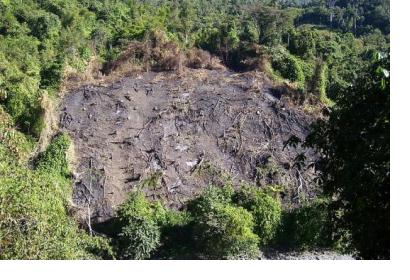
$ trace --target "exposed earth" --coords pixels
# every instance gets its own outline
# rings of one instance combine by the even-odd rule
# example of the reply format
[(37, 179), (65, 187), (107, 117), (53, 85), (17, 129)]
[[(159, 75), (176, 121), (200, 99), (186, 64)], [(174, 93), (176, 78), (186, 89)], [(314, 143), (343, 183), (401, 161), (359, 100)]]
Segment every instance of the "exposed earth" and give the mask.
[[(260, 186), (280, 186), (283, 203), (288, 205), (297, 204), (302, 196), (314, 196), (314, 190), (310, 181), (310, 170), (295, 168), (293, 160), (302, 148), (284, 147), (284, 143), (292, 134), (304, 139), (308, 131), (308, 127), (314, 118), (290, 102), (288, 96), (290, 89), (284, 85), (276, 86), (260, 72), (235, 73), (228, 70), (189, 69), (189, 72), (145, 72), (133, 77), (125, 77), (112, 84), (97, 86), (86, 86), (68, 93), (60, 104), (60, 127), (72, 137), (75, 148), (75, 180), (73, 199), (80, 220), (88, 219), (94, 223), (102, 222), (114, 216), (116, 208), (127, 198), (128, 193), (138, 188), (143, 190), (150, 200), (161, 200), (170, 207), (178, 208), (208, 185), (222, 185), (231, 180), (235, 185), (250, 183)], [(305, 151), (310, 158), (315, 157), (311, 151)]]

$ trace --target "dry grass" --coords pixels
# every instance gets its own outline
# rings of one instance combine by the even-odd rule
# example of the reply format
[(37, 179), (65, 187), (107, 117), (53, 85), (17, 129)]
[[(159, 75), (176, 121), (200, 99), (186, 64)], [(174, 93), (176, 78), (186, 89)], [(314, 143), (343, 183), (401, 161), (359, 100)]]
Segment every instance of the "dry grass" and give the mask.
[(66, 152), (66, 156), (68, 164), (69, 170), (76, 170), (77, 168), (77, 158), (75, 150), (75, 147), (73, 142), (71, 142)]
[(186, 68), (217, 70), (222, 70), (226, 69), (219, 59), (211, 55), (206, 51), (194, 48), (183, 52), (176, 43), (169, 40), (164, 32), (156, 30), (146, 35), (147, 36), (140, 42), (132, 42), (126, 46), (117, 59), (108, 62), (104, 64), (94, 55), (87, 66), (85, 71), (81, 72), (68, 66), (66, 67), (62, 82), (59, 91), (61, 96), (70, 91), (75, 90), (85, 85), (89, 85), (106, 86), (124, 77), (129, 77), (138, 75), (145, 71), (165, 71), (176, 72), (177, 76), (184, 75)]
[(105, 75), (111, 75), (123, 67), (130, 68), (130, 65), (139, 65), (139, 70), (151, 71), (176, 71), (179, 73), (183, 73), (185, 68), (218, 70), (225, 69), (220, 60), (212, 56), (206, 51), (194, 48), (183, 52), (175, 42), (169, 40), (164, 32), (157, 30), (147, 35), (142, 42), (134, 42), (128, 45), (122, 52), (117, 59), (109, 62), (103, 66), (102, 71)]
[(103, 74), (103, 67), (99, 60), (94, 56), (90, 61), (85, 71), (84, 72), (80, 72), (67, 66), (63, 79), (63, 80), (60, 86), (59, 93), (60, 97), (64, 96), (66, 92), (76, 90), (80, 88), (85, 85), (106, 86), (124, 77), (129, 77), (137, 75), (144, 71), (143, 67), (139, 64), (124, 60), (125, 61), (116, 65), (115, 69), (108, 73), (107, 75)]
[(78, 88), (82, 85), (87, 84), (92, 84), (101, 79), (102, 75), (100, 71), (101, 67), (101, 63), (97, 57), (93, 56), (90, 60), (85, 70), (81, 72), (71, 67), (67, 66), (63, 75), (63, 79), (60, 86), (60, 92), (65, 92), (66, 90), (70, 90), (74, 88)]
[(195, 49), (188, 50), (186, 53), (186, 66), (190, 68), (196, 69), (205, 68), (209, 68), (210, 65), (211, 67), (212, 62), (212, 58), (210, 54), (206, 51), (194, 48)]
[[(41, 95), (40, 103), (42, 111), (42, 118), (44, 125), (35, 149), (31, 156), (34, 157), (39, 153), (45, 150), (54, 135), (55, 135), (59, 128), (59, 122), (57, 108), (58, 107), (57, 100), (45, 91)], [(67, 92), (87, 84), (95, 84), (100, 82), (102, 78), (101, 71), (100, 73), (101, 64), (95, 56), (92, 57), (85, 70), (81, 72), (69, 66), (66, 66), (60, 86), (58, 96), (61, 97)]]
[(58, 129), (59, 126), (58, 121), (58, 114), (56, 110), (56, 102), (47, 92), (43, 92), (41, 96), (41, 100), (40, 102), (42, 110), (42, 118), (44, 125), (39, 138), (36, 149), (34, 153), (35, 155), (45, 150), (47, 146)]
[(121, 53), (118, 58), (105, 64), (102, 69), (102, 73), (108, 75), (114, 72), (118, 71), (118, 69), (128, 64), (140, 64), (143, 69), (147, 71), (151, 70), (158, 71), (165, 71), (180, 70), (184, 63), (185, 58), (177, 44), (167, 39), (166, 34), (160, 30), (156, 30), (146, 35), (146, 36), (142, 42), (134, 42), (129, 44)]

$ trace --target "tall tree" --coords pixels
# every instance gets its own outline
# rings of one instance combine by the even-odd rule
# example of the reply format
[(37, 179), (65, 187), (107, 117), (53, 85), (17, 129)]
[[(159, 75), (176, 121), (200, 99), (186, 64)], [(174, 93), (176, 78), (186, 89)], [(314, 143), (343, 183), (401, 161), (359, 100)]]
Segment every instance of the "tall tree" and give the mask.
[(330, 114), (329, 121), (321, 121), (316, 124), (312, 133), (307, 140), (311, 145), (316, 147), (324, 155), (320, 165), (324, 191), (332, 200), (331, 207), (335, 228), (347, 230), (351, 235), (353, 249), (358, 250), (358, 256), (367, 259), (388, 259), (390, 254), (390, 138), (389, 134), (390, 126), (390, 115), (389, 102), (390, 98), (389, 59), (385, 58), (374, 64), (368, 72), (358, 79), (353, 86), (342, 93), (336, 100), (336, 107)]

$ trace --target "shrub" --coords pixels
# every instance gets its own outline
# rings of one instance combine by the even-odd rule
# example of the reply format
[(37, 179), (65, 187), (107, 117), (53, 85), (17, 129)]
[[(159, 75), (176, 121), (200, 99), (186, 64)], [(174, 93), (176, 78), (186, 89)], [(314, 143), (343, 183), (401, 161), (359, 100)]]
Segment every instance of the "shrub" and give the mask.
[(134, 218), (128, 222), (128, 224), (122, 228), (122, 232), (120, 234), (120, 239), (122, 243), (123, 249), (121, 253), (121, 257), (127, 259), (144, 259), (149, 258), (152, 252), (159, 246), (160, 242), (160, 228), (154, 220), (148, 219), (138, 218)]
[(278, 244), (287, 247), (294, 248), (307, 249), (317, 247), (327, 247), (332, 245), (328, 211), (327, 210), (327, 202), (322, 200), (314, 200), (316, 201), (306, 203), (297, 208), (285, 212), (283, 216), (283, 223), (279, 233)]
[(161, 245), (155, 253), (155, 259), (192, 259), (196, 258), (195, 251), (195, 243), (193, 239), (192, 228), (192, 219), (190, 213), (186, 211), (178, 211), (168, 210), (161, 225)]
[(259, 252), (258, 247), (259, 239), (257, 235), (253, 233), (253, 217), (248, 211), (241, 207), (236, 207), (231, 204), (231, 196), (233, 193), (231, 188), (225, 188), (219, 189), (212, 187), (206, 191), (201, 197), (192, 202), (190, 206), (194, 222), (193, 229), (195, 240), (198, 242), (197, 247), (204, 258), (213, 259), (252, 259), (257, 257)]
[(307, 29), (302, 29), (295, 32), (291, 33), (289, 45), (289, 49), (292, 54), (302, 57), (307, 58), (311, 56), (315, 53), (315, 37), (314, 39), (315, 34), (314, 31)]
[(328, 75), (328, 67), (326, 63), (320, 59), (318, 59), (315, 64), (315, 68), (314, 73), (311, 78), (308, 85), (308, 90), (321, 102), (326, 105), (331, 106), (333, 105), (333, 103), (327, 96), (327, 89), (329, 80)]
[(70, 140), (68, 134), (60, 134), (54, 138), (54, 139), (44, 152), (40, 154), (37, 160), (36, 164), (36, 168), (39, 170), (50, 173), (56, 173), (61, 176), (68, 178), (70, 174), (69, 171), (68, 164), (66, 156), (66, 152), (70, 144)]
[(260, 237), (262, 245), (267, 245), (274, 241), (276, 236), (277, 231), (280, 225), (281, 217), (281, 204), (279, 199), (273, 194), (268, 193), (268, 191), (253, 187), (244, 187), (234, 195), (234, 199), (235, 203), (247, 209), (253, 216), (255, 223), (255, 233)]
[[(57, 136), (44, 153), (36, 169), (31, 169), (20, 163), (15, 156), (10, 154), (9, 149), (22, 150), (26, 144), (22, 141), (20, 133), (7, 129), (6, 142), (0, 141), (0, 255), (0, 259), (84, 259), (105, 257), (110, 258), (110, 249), (104, 239), (87, 236), (85, 232), (79, 230), (76, 223), (68, 214), (68, 200), (71, 195), (70, 181), (66, 177), (68, 171), (65, 159), (65, 151), (66, 145), (61, 144), (69, 139), (64, 136)], [(0, 121), (0, 133), (4, 127)], [(95, 252), (104, 252), (104, 256)]]
[(252, 43), (257, 43), (259, 42), (260, 32), (257, 25), (255, 21), (251, 19), (249, 19), (245, 21), (244, 25), (244, 29), (241, 35), (241, 39), (245, 41), (248, 41)]
[(278, 70), (283, 77), (293, 82), (297, 82), (299, 85), (303, 86), (303, 85), (305, 81), (305, 76), (303, 71), (301, 62), (294, 56), (286, 53), (278, 58), (274, 58), (272, 62), (272, 66), (274, 70)]
[(122, 205), (118, 212), (118, 216), (121, 226), (121, 231), (119, 235), (118, 246), (118, 253), (120, 258), (125, 259), (144, 259), (149, 258), (154, 251), (159, 247), (160, 243), (161, 230), (160, 225), (166, 222), (166, 210), (159, 204), (153, 204), (148, 201), (141, 192), (136, 192)]
[(186, 54), (187, 58), (186, 65), (191, 68), (197, 69), (210, 67), (211, 61), (211, 55), (206, 51), (193, 48), (195, 49), (188, 50)]
[[(24, 134), (13, 129), (14, 123), (10, 115), (6, 112), (0, 104), (0, 145), (4, 151), (7, 156), (12, 156), (13, 159), (18, 162), (25, 162), (29, 157), (32, 150), (34, 146), (33, 140), (25, 136)], [(5, 155), (2, 159), (6, 159)]]
[(38, 58), (38, 41), (27, 36), (22, 36), (10, 38), (1, 36), (0, 41), (0, 61), (2, 61), (2, 65), (0, 68), (0, 91), (3, 92), (0, 102), (4, 104), (6, 110), (12, 117), (24, 132), (29, 132), (36, 136), (36, 131), (32, 129), (40, 116), (40, 105), (38, 99), (38, 89), (40, 81), (39, 75), (40, 69), (40, 62)]
[(130, 195), (126, 202), (124, 202), (118, 211), (118, 216), (120, 220), (124, 223), (126, 223), (133, 219), (143, 218), (145, 217), (152, 218), (154, 212), (152, 206), (148, 200), (144, 196), (141, 192), (135, 192)]

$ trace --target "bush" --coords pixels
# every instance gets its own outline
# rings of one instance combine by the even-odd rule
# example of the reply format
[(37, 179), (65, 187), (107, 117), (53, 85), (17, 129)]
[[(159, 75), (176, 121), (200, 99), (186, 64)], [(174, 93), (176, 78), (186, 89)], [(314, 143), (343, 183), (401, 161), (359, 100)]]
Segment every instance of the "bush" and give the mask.
[(253, 233), (254, 224), (252, 215), (248, 211), (241, 207), (236, 207), (231, 204), (232, 189), (228, 188), (219, 189), (213, 187), (205, 191), (201, 197), (191, 203), (190, 207), (194, 222), (193, 229), (195, 238), (198, 243), (197, 247), (203, 258), (212, 259), (253, 259), (257, 257), (259, 253), (258, 247), (259, 239), (257, 235)]
[(273, 59), (272, 64), (272, 66), (274, 70), (278, 70), (283, 77), (293, 82), (297, 83), (301, 86), (303, 86), (305, 81), (305, 76), (303, 71), (301, 62), (295, 56), (288, 54), (285, 53), (278, 58)]
[(253, 43), (257, 43), (259, 42), (260, 32), (257, 25), (254, 20), (250, 19), (249, 19), (245, 21), (244, 25), (244, 29), (241, 35), (241, 39), (244, 41), (247, 41)]
[(323, 61), (319, 59), (318, 59), (315, 64), (315, 68), (314, 73), (310, 80), (308, 84), (308, 91), (312, 94), (322, 103), (328, 106), (332, 106), (334, 103), (327, 96), (327, 90), (329, 81), (328, 74), (328, 68), (327, 64)]
[(234, 199), (235, 203), (247, 209), (253, 216), (255, 223), (255, 233), (260, 237), (262, 245), (268, 245), (275, 241), (277, 231), (280, 225), (281, 217), (281, 204), (279, 198), (278, 199), (274, 193), (270, 194), (267, 190), (263, 190), (259, 188), (251, 187), (245, 187), (235, 194)]
[(315, 34), (314, 31), (307, 29), (302, 29), (295, 32), (293, 32), (290, 37), (289, 48), (289, 49), (291, 53), (300, 57), (308, 58), (312, 56), (315, 52), (316, 45), (315, 44), (315, 37), (314, 39)]
[(161, 245), (154, 255), (156, 259), (192, 259), (196, 258), (195, 251), (195, 243), (193, 239), (192, 226), (192, 219), (189, 212), (185, 211), (176, 211), (168, 210), (161, 225)]
[(197, 69), (204, 68), (209, 68), (211, 65), (211, 55), (206, 51), (198, 49), (192, 49), (188, 51), (187, 52), (186, 54), (187, 58), (186, 65), (191, 68)]
[(0, 104), (0, 147), (4, 150), (5, 156), (1, 159), (6, 159), (7, 157), (11, 157), (17, 162), (25, 162), (29, 157), (34, 145), (33, 139), (27, 138), (24, 134), (13, 129), (14, 123), (11, 116), (5, 111)]
[(127, 225), (122, 228), (122, 232), (120, 234), (120, 242), (122, 243), (123, 249), (121, 253), (121, 258), (130, 259), (144, 259), (149, 258), (152, 252), (159, 246), (160, 242), (160, 229), (156, 222), (150, 219), (135, 218), (130, 220)]
[(68, 162), (66, 156), (66, 152), (70, 144), (70, 140), (68, 134), (62, 134), (55, 137), (54, 139), (44, 152), (39, 155), (36, 164), (37, 169), (51, 174), (56, 173), (64, 178), (68, 178), (70, 174), (68, 166)]
[(0, 99), (0, 104), (4, 104), (6, 110), (12, 117), (24, 132), (29, 132), (38, 137), (38, 131), (33, 131), (35, 124), (40, 116), (40, 107), (38, 89), (40, 82), (39, 71), (40, 73), (40, 62), (38, 58), (38, 51), (37, 49), (39, 42), (36, 40), (27, 36), (14, 37), (12, 38), (0, 36), (0, 61), (2, 61), (2, 66), (0, 66), (0, 92), (2, 92)]
[(118, 253), (120, 258), (125, 259), (144, 259), (149, 258), (154, 251), (159, 247), (161, 233), (160, 224), (165, 222), (165, 209), (159, 204), (153, 204), (146, 200), (143, 194), (138, 192), (131, 195), (129, 199), (122, 205), (118, 212), (118, 216), (121, 226), (121, 231), (119, 235), (118, 246)]
[(314, 200), (316, 201), (306, 203), (295, 209), (290, 210), (284, 213), (282, 226), (279, 232), (278, 241), (278, 245), (293, 248), (306, 249), (318, 247), (328, 247), (332, 245), (332, 240), (330, 223), (326, 202), (321, 200)]
[(36, 169), (30, 169), (18, 160), (13, 151), (17, 151), (16, 155), (22, 155), (25, 159), (24, 152), (27, 144), (19, 132), (7, 128), (7, 124), (0, 122), (0, 137), (5, 136), (5, 141), (0, 141), (0, 259), (82, 259), (110, 257), (110, 249), (105, 240), (101, 238), (94, 238), (79, 230), (77, 224), (68, 214), (68, 200), (71, 195), (70, 181), (66, 176), (68, 171), (65, 156), (65, 152), (67, 137), (63, 135), (56, 137), (41, 157)]

